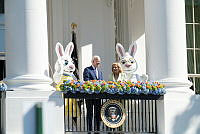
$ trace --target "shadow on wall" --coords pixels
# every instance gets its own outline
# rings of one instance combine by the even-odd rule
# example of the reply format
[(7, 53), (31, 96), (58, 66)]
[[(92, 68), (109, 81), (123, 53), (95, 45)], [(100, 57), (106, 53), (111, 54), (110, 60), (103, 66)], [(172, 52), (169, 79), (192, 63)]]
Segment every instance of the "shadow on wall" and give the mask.
[(173, 127), (172, 132), (173, 130), (173, 134), (200, 134), (200, 95), (193, 95), (190, 100), (190, 104), (188, 106), (186, 111), (176, 116)]
[(35, 127), (36, 122), (35, 109), (34, 104), (30, 103), (24, 103), (23, 108), (23, 112), (25, 113), (23, 117), (23, 130), (24, 134), (36, 134), (36, 125)]
[(55, 104), (55, 106), (57, 106), (62, 107), (64, 104), (64, 100), (62, 96), (62, 92), (58, 91), (56, 91), (52, 93), (49, 97), (48, 101)]
[(132, 18), (131, 18), (133, 22), (132, 25), (133, 25), (132, 28), (133, 33), (132, 37), (132, 40), (136, 40), (142, 36), (143, 36), (143, 35), (145, 32), (145, 22), (144, 7), (144, 0), (134, 0), (132, 4)]

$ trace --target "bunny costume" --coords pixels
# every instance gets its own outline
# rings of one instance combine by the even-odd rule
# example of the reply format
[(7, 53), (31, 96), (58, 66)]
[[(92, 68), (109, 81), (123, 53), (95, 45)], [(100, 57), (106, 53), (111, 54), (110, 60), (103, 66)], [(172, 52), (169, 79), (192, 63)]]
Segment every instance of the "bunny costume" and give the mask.
[(134, 57), (135, 54), (137, 49), (137, 45), (135, 42), (133, 43), (129, 46), (129, 51), (127, 52), (125, 52), (125, 50), (123, 46), (119, 43), (116, 44), (116, 49), (117, 53), (120, 58), (120, 63), (122, 67), (123, 71), (126, 75), (126, 81), (129, 80), (133, 82), (142, 81), (146, 81), (148, 78), (148, 76), (144, 74), (141, 76), (137, 74), (135, 74), (136, 69), (137, 71), (138, 66), (137, 62)]
[[(60, 85), (64, 83), (62, 82), (65, 80), (76, 80), (76, 78), (73, 73), (75, 70), (75, 66), (71, 57), (72, 52), (74, 48), (74, 46), (72, 42), (70, 42), (66, 47), (64, 52), (64, 50), (62, 45), (58, 42), (56, 45), (56, 48), (55, 48), (58, 59), (55, 65), (55, 72), (53, 76), (54, 81), (57, 85), (56, 86), (56, 90), (60, 91)], [(65, 102), (65, 115), (66, 115), (70, 114), (68, 115), (74, 118), (72, 119), (78, 118), (76, 117), (80, 116), (80, 110), (78, 105), (76, 99), (66, 99)]]

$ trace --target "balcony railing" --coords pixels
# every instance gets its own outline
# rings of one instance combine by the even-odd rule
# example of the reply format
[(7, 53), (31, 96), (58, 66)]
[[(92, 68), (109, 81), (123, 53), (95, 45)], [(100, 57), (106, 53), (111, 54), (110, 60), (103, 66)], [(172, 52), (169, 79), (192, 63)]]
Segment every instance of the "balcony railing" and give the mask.
[[(115, 94), (101, 93), (97, 94), (79, 93), (63, 92), (64, 94), (64, 104), (68, 106), (70, 105), (70, 99), (76, 102), (77, 103), (72, 103), (71, 109), (72, 115), (68, 114), (66, 114), (70, 112), (69, 107), (66, 107), (65, 110), (65, 132), (76, 132), (78, 133), (85, 132), (114, 133), (157, 133), (157, 101), (161, 100), (163, 99), (163, 95), (149, 95), (139, 94), (141, 95), (125, 94), (126, 95)], [(107, 126), (102, 122), (104, 121), (100, 121), (100, 128), (99, 130), (95, 129), (96, 124), (95, 123), (96, 116), (96, 111), (94, 110), (93, 118), (92, 123), (92, 130), (88, 130), (87, 117), (86, 99), (93, 99), (93, 101), (100, 100), (101, 104), (101, 106), (110, 100), (116, 100), (121, 103), (126, 113), (126, 117), (124, 123), (120, 126), (116, 128), (111, 128)], [(76, 106), (74, 105), (77, 104)]]

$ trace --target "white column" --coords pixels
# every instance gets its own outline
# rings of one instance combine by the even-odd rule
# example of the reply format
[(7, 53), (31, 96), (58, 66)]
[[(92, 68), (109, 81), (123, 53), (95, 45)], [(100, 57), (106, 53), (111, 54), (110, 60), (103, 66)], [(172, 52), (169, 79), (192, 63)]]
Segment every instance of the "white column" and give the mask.
[[(62, 93), (58, 91), (51, 91), (55, 88), (49, 85), (53, 82), (49, 76), (48, 78), (48, 51), (47, 28), (47, 17), (46, 4), (47, 0), (5, 0), (5, 7), (6, 41), (6, 79), (4, 79), (9, 89), (13, 89), (15, 91), (6, 91), (6, 96), (2, 100), (4, 108), (3, 107), (4, 112), (2, 112), (3, 116), (3, 134), (20, 134), (27, 133), (34, 134), (36, 133), (35, 114), (35, 105), (39, 103), (44, 104), (43, 133), (46, 134), (50, 132), (57, 134), (64, 133), (64, 107), (63, 102)], [(46, 108), (52, 112), (50, 114), (46, 114)], [(55, 122), (52, 124), (47, 121)]]
[[(192, 115), (188, 113), (188, 107), (190, 107), (195, 96), (191, 95), (195, 92), (193, 92), (189, 88), (191, 85), (187, 78), (187, 62), (186, 39), (185, 11), (185, 0), (144, 0), (145, 4), (145, 28), (147, 59), (147, 72), (150, 80), (159, 81), (165, 84), (167, 92), (164, 96), (164, 100), (160, 100), (157, 104), (157, 113), (160, 113), (157, 115), (158, 123), (158, 133), (163, 134), (177, 134), (186, 132), (189, 133), (193, 133), (192, 131), (197, 129), (194, 127), (186, 128), (187, 132), (183, 127)], [(178, 119), (181, 118), (181, 121)]]
[(46, 0), (5, 0), (5, 13), (6, 35), (6, 77), (5, 81), (10, 89), (18, 90), (19, 89), (30, 89), (47, 90), (51, 90), (52, 88), (50, 85), (52, 82), (51, 78), (48, 77), (48, 49), (47, 26), (47, 19)]
[(192, 84), (187, 80), (187, 60), (186, 45), (185, 10), (185, 5), (184, 0), (145, 0), (145, 32), (146, 36), (147, 56), (147, 73), (149, 76), (150, 80), (158, 80), (164, 83), (168, 86), (175, 87), (179, 86), (184, 87), (188, 87)]

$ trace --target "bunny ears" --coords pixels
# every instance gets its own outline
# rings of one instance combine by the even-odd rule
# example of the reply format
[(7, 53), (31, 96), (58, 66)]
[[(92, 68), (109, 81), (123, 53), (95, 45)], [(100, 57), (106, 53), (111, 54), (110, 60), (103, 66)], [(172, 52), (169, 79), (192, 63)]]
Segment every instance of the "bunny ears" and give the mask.
[(56, 45), (55, 49), (56, 51), (56, 55), (57, 53), (58, 58), (64, 56), (64, 55), (70, 57), (71, 57), (72, 51), (73, 53), (74, 45), (72, 42), (69, 42), (65, 49), (65, 52), (62, 45), (58, 42)]
[[(125, 54), (125, 50), (123, 46), (119, 43), (116, 44), (116, 49), (117, 53), (120, 58), (124, 57), (126, 53)], [(133, 58), (135, 54), (137, 49), (137, 45), (136, 42), (134, 42), (129, 46), (129, 50), (128, 52)]]

